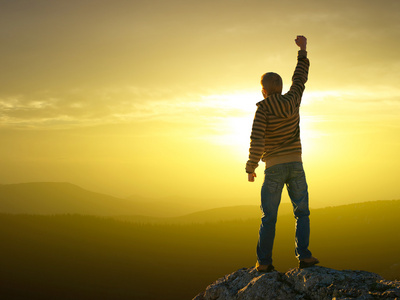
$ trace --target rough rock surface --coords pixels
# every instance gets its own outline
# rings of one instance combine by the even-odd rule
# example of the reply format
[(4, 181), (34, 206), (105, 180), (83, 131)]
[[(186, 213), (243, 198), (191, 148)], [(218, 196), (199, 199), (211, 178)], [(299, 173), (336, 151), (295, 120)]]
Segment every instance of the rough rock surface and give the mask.
[(205, 291), (197, 295), (193, 300), (250, 300), (273, 299), (282, 299), (286, 300), (295, 299), (309, 299), (313, 300), (336, 299), (400, 299), (400, 281), (389, 281), (384, 279), (378, 274), (362, 271), (345, 270), (341, 271), (319, 266), (303, 269), (292, 269), (285, 273), (276, 272), (266, 273), (260, 273), (254, 268), (244, 268), (219, 279), (207, 287)]

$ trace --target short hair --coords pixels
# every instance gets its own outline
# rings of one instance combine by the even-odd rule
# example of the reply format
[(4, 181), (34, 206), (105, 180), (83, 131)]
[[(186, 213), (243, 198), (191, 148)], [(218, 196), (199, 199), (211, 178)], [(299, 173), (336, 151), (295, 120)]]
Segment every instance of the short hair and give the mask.
[(262, 75), (261, 80), (261, 84), (263, 88), (264, 88), (268, 95), (276, 94), (277, 93), (281, 94), (282, 92), (282, 78), (278, 74), (271, 72), (269, 72)]

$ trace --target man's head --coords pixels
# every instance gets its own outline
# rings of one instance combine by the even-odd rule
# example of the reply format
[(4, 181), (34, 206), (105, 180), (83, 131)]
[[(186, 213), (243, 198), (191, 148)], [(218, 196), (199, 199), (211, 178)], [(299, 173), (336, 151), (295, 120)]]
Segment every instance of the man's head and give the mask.
[(261, 84), (263, 88), (262, 91), (263, 95), (265, 98), (273, 94), (279, 93), (280, 95), (282, 92), (282, 78), (278, 74), (271, 72), (269, 72), (262, 75), (261, 80)]

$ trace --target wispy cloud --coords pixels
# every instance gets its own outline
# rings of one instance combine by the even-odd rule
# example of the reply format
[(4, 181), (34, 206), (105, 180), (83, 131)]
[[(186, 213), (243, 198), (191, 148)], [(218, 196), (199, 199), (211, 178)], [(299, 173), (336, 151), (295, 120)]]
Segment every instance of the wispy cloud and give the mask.
[(54, 93), (47, 91), (30, 95), (19, 95), (0, 99), (0, 118), (2, 127), (17, 127), (21, 128), (51, 126), (55, 128), (62, 128), (70, 126), (88, 126), (112, 123), (161, 121), (177, 123), (190, 123), (214, 120), (227, 115), (238, 114), (246, 107), (245, 103), (246, 99), (242, 99), (237, 95), (206, 95), (163, 89), (148, 89), (132, 86), (122, 88), (105, 88), (98, 90), (90, 90), (76, 89), (60, 93)]
[[(101, 90), (83, 90), (75, 89), (62, 94), (48, 92), (38, 93), (31, 98), (23, 95), (0, 99), (0, 118), (2, 127), (33, 128), (40, 128), (47, 127), (55, 129), (60, 128), (86, 126), (105, 124), (160, 121), (170, 123), (198, 126), (200, 123), (203, 127), (227, 133), (232, 124), (238, 123), (250, 122), (256, 109), (255, 103), (262, 99), (259, 91), (235, 91), (219, 93), (200, 94), (162, 89), (148, 89), (132, 86), (121, 88), (105, 88)], [(400, 112), (400, 90), (396, 88), (383, 88), (375, 87), (374, 91), (363, 88), (357, 88), (353, 90), (305, 90), (302, 105), (302, 114), (320, 121), (332, 119), (347, 119), (357, 115), (357, 120), (397, 119)]]

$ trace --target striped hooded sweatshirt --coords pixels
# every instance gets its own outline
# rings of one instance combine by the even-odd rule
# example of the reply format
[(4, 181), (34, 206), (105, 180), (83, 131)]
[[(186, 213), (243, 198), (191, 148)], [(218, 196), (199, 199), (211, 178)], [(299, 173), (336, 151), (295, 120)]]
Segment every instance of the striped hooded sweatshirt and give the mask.
[(257, 108), (254, 119), (250, 139), (249, 159), (246, 165), (246, 173), (253, 173), (257, 167), (260, 159), (265, 162), (267, 168), (277, 164), (298, 161), (302, 161), (301, 155), (302, 151), (300, 137), (300, 129), (299, 124), (300, 120), (299, 111), (302, 95), (305, 88), (305, 84), (308, 78), (309, 62), (305, 49), (298, 52), (298, 61), (292, 79), (292, 84), (289, 91), (285, 95), (277, 94), (272, 94), (265, 99), (257, 103)]

